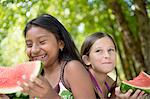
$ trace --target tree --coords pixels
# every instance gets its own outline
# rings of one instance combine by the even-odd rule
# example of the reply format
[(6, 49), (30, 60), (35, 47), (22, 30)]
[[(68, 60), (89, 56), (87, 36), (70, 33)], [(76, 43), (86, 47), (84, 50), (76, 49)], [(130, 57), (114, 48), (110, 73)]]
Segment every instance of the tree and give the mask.
[[(142, 70), (147, 71), (145, 72), (150, 72), (150, 66), (147, 65), (150, 64), (150, 36), (149, 34), (150, 30), (148, 12), (150, 8), (148, 7), (149, 1), (143, 0), (84, 0), (75, 0), (77, 1), (69, 0), (60, 0), (56, 2), (56, 0), (2, 0), (0, 3), (0, 44), (0, 63), (3, 65), (8, 65), (28, 60), (24, 55), (24, 50), (25, 50), (24, 46), (23, 31), (25, 25), (29, 20), (34, 18), (42, 13), (47, 13), (51, 14), (60, 20), (70, 33), (75, 41), (76, 44), (79, 49), (82, 42), (86, 37), (92, 33), (100, 31), (108, 33), (112, 35), (115, 39), (116, 43), (118, 47), (118, 55), (120, 60), (117, 65), (118, 72), (120, 79), (126, 79), (124, 78), (130, 79), (134, 77)], [(17, 36), (17, 41), (16, 39)]]
[(138, 28), (137, 28), (139, 32), (139, 37), (141, 41), (141, 48), (143, 52), (145, 67), (145, 68), (150, 75), (150, 65), (149, 67), (150, 61), (150, 21), (148, 15), (146, 7), (147, 8), (148, 1), (144, 0), (134, 0), (133, 5), (134, 3), (135, 8), (134, 13), (135, 11), (135, 15), (137, 20)]

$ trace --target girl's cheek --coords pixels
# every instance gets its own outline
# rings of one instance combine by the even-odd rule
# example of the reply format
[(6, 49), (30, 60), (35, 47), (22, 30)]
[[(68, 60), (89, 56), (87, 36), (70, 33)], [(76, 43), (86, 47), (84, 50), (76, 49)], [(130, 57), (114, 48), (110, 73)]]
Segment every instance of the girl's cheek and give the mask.
[(26, 52), (27, 56), (30, 57), (31, 53), (31, 49), (28, 49), (27, 47)]

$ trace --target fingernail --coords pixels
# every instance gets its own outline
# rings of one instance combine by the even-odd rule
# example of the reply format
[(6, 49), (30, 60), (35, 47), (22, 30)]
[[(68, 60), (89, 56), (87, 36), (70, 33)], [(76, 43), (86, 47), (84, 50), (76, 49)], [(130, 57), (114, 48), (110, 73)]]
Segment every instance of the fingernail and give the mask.
[(24, 88), (20, 87), (20, 91), (23, 91), (23, 89)]
[(34, 75), (31, 75), (30, 80), (32, 83), (34, 81), (35, 77)]
[(128, 91), (133, 92), (133, 90), (131, 89)]
[(20, 87), (21, 83), (20, 80), (19, 82), (18, 80), (17, 83)]
[(28, 84), (24, 82), (23, 84), (26, 86), (28, 86)]
[(143, 90), (142, 93), (145, 93)]
[(138, 92), (143, 92), (141, 90), (137, 89)]
[(22, 79), (25, 80), (26, 79), (26, 75), (22, 75)]

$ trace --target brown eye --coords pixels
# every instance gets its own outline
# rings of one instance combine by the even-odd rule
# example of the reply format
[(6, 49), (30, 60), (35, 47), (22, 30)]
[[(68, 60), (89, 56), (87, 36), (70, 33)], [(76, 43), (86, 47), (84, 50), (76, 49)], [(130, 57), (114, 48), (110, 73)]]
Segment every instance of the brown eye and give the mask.
[(42, 45), (46, 43), (46, 40), (44, 40), (42, 41), (38, 42)]
[(100, 49), (98, 50), (95, 51), (97, 52), (102, 52), (102, 50)]
[(30, 43), (26, 43), (27, 48), (31, 48), (32, 46), (32, 44)]

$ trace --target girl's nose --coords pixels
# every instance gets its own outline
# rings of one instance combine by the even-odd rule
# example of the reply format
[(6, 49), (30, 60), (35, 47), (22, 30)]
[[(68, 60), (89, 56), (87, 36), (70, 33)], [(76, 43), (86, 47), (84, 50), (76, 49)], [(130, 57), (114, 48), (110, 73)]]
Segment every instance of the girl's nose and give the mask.
[(108, 51), (105, 51), (104, 56), (105, 58), (109, 58), (110, 56), (110, 55)]
[(33, 45), (31, 50), (31, 54), (34, 55), (38, 54), (40, 51), (40, 47), (37, 45)]

